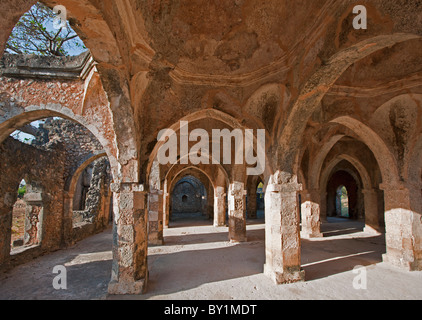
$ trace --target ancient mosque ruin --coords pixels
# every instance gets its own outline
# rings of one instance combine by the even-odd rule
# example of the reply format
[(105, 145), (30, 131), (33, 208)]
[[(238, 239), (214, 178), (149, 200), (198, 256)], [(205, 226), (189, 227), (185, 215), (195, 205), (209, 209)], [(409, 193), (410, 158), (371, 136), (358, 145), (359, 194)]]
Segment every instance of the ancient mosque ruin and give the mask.
[[(166, 245), (164, 233), (176, 220), (203, 219), (217, 228), (227, 228), (227, 242), (248, 243), (247, 221), (261, 219), (265, 225), (265, 261), (262, 272), (277, 285), (307, 281), (301, 260), (303, 239), (324, 238), (321, 226), (333, 216), (360, 221), (364, 232), (385, 237), (385, 250), (381, 261), (407, 272), (422, 271), (422, 10), (420, 1), (346, 0), (303, 1), (255, 0), (218, 1), (62, 0), (70, 24), (89, 50), (76, 56), (53, 57), (4, 53), (0, 65), (0, 270), (6, 271), (33, 259), (70, 246), (112, 226), (113, 257), (108, 293), (112, 295), (141, 294), (148, 291), (148, 247)], [(0, 24), (0, 49), (2, 53), (13, 29), (19, 20), (36, 2), (32, 0), (3, 0)], [(366, 12), (365, 28), (356, 28), (356, 5), (364, 5)], [(208, 152), (217, 140), (222, 143), (220, 160)], [(235, 152), (240, 145), (257, 161), (250, 162)], [(174, 139), (178, 142), (176, 150), (162, 149)], [(58, 1), (40, 1), (52, 9)], [(201, 134), (210, 138), (198, 147)], [(29, 142), (19, 138), (19, 134), (32, 136)], [(244, 132), (243, 139), (236, 140), (236, 132)], [(230, 134), (226, 140), (215, 132)], [(184, 123), (189, 124), (189, 132), (185, 133)], [(262, 172), (252, 171), (259, 164)]]

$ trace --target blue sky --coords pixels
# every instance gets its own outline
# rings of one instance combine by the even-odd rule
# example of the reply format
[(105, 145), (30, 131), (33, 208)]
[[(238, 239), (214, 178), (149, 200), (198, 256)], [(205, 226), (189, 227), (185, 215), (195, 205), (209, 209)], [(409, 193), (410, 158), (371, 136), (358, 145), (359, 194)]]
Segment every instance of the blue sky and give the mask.
[[(72, 56), (78, 55), (87, 50), (84, 46), (83, 41), (78, 37), (76, 38), (71, 40), (67, 42), (66, 42), (64, 47), (68, 54)], [(54, 19), (47, 19), (47, 20), (43, 22), (43, 24), (46, 29), (49, 33), (53, 33), (57, 31), (58, 29), (54, 27)], [(72, 33), (75, 33), (73, 29), (69, 25), (67, 26), (71, 29)], [(80, 45), (79, 47), (75, 44), (79, 43)], [(38, 41), (33, 41), (36, 42)]]

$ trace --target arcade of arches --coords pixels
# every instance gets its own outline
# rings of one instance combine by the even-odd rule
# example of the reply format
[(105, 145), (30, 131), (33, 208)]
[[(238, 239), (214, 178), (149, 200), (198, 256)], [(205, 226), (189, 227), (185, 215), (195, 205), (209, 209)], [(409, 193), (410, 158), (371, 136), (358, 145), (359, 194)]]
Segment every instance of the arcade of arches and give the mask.
[[(217, 228), (228, 227), (228, 240), (234, 243), (248, 241), (246, 219), (265, 218), (265, 274), (277, 284), (305, 281), (306, 275), (301, 266), (301, 239), (323, 237), (322, 226), (334, 216), (361, 221), (365, 232), (385, 235), (386, 245), (383, 261), (409, 271), (421, 270), (422, 266), (422, 49), (422, 21), (418, 2), (368, 1), (368, 30), (355, 30), (352, 25), (354, 1), (264, 1), (246, 0), (229, 2), (209, 1), (62, 0), (72, 25), (90, 51), (80, 56), (61, 58), (4, 55), (1, 63), (0, 86), (0, 264), (2, 268), (73, 243), (82, 237), (76, 234), (75, 226), (81, 223), (92, 225), (85, 233), (94, 234), (113, 219), (113, 261), (109, 294), (139, 294), (147, 291), (148, 269), (148, 245), (165, 245), (164, 231), (175, 220), (188, 216), (207, 221)], [(177, 164), (162, 165), (158, 161), (158, 132), (172, 128), (180, 138), (179, 121), (188, 121), (191, 130), (202, 129), (211, 135), (212, 129), (265, 129), (265, 170), (261, 176), (248, 176), (245, 164), (184, 164), (179, 153)], [(78, 125), (95, 143), (89, 147), (71, 145), (63, 134), (62, 143), (37, 148), (8, 137), (16, 130), (30, 131), (32, 122), (45, 118), (64, 119)], [(13, 207), (23, 178), (31, 189), (25, 196), (26, 212), (36, 216), (37, 244), (20, 254), (11, 254)], [(19, 19), (36, 1), (30, 0), (6, 0), (2, 2), (3, 17), (0, 21), (0, 51), (4, 48), (11, 31)], [(100, 203), (97, 213), (91, 214), (75, 195), (76, 190), (85, 190), (84, 200), (92, 185), (97, 180)], [(41, 1), (52, 8), (57, 1)], [(98, 165), (93, 163), (104, 157), (108, 161)], [(92, 173), (98, 166), (99, 178)], [(76, 214), (80, 222), (71, 221)], [(75, 159), (70, 165), (65, 159)]]

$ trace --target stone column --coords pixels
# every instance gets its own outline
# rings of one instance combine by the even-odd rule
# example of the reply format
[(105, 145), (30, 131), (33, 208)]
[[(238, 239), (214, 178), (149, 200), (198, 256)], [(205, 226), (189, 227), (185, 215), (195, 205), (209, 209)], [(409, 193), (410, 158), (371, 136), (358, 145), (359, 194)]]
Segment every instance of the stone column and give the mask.
[(246, 215), (245, 208), (246, 196), (246, 192), (244, 189), (244, 184), (239, 182), (232, 183), (229, 188), (228, 199), (229, 225), (229, 237), (230, 241), (234, 243), (247, 241), (246, 232)]
[(251, 188), (248, 193), (247, 206), (247, 211), (248, 219), (257, 219), (257, 192), (256, 188)]
[(293, 183), (287, 184), (272, 184), (267, 187), (265, 198), (266, 234), (266, 263), (264, 266), (264, 273), (277, 284), (291, 283), (300, 281), (304, 281), (305, 273), (301, 270), (300, 239), (300, 230), (297, 193), (300, 189), (300, 185)]
[(223, 187), (216, 187), (214, 193), (214, 227), (224, 227), (226, 224), (226, 203), (225, 196), (226, 198), (225, 188)]
[(17, 196), (17, 192), (11, 193), (10, 191), (5, 193), (0, 193), (0, 246), (0, 268), (10, 257), (11, 237), (12, 219), (13, 205), (16, 201)]
[(364, 232), (377, 234), (381, 232), (381, 228), (379, 223), (378, 210), (378, 194), (377, 190), (373, 189), (367, 190), (362, 190), (364, 197), (365, 219), (365, 225)]
[(24, 246), (39, 245), (41, 241), (42, 235), (43, 209), (43, 204), (42, 193), (35, 192), (25, 194), (24, 199), (26, 203), (25, 222), (25, 227)]
[(163, 240), (163, 191), (156, 190), (152, 190), (149, 194), (148, 201), (148, 245), (163, 245), (164, 241)]
[(301, 236), (306, 239), (315, 238), (320, 238), (324, 236), (321, 232), (320, 207), (320, 195), (319, 190), (306, 190), (302, 192), (302, 203), (301, 207), (302, 225), (302, 229)]
[(409, 271), (415, 271), (422, 270), (422, 218), (421, 214), (422, 210), (421, 187), (419, 186), (403, 187), (395, 189), (394, 187), (386, 186), (380, 187), (384, 190), (385, 206), (386, 241), (387, 251), (382, 260)]
[(143, 187), (136, 184), (125, 183), (123, 184), (112, 184), (112, 190), (114, 193), (114, 211), (115, 215), (113, 229), (113, 254), (112, 275), (108, 290), (110, 294), (141, 294), (145, 292), (148, 278), (147, 255), (147, 193), (143, 191)]
[(63, 208), (64, 212), (63, 225), (63, 231), (64, 243), (68, 246), (74, 244), (74, 240), (72, 238), (73, 232), (72, 234), (73, 224), (73, 203), (74, 193), (64, 192), (64, 204)]
[(170, 197), (169, 193), (164, 192), (163, 197), (163, 228), (169, 228), (170, 209)]
[(321, 223), (326, 222), (327, 222), (327, 194), (326, 192), (322, 192), (324, 193), (320, 194), (320, 219)]

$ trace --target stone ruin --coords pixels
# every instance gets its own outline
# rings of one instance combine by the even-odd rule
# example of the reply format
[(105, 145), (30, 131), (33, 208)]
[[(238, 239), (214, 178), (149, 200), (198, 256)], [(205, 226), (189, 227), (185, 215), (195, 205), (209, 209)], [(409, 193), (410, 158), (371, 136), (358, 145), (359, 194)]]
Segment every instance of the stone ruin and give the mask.
[[(248, 241), (245, 218), (256, 216), (256, 187), (263, 182), (265, 195), (265, 274), (277, 284), (305, 281), (305, 274), (301, 267), (301, 238), (322, 237), (321, 224), (336, 213), (336, 192), (341, 185), (347, 187), (350, 217), (364, 221), (366, 233), (385, 234), (386, 250), (383, 261), (409, 271), (422, 269), (422, 126), (422, 25), (420, 4), (416, 1), (367, 1), (367, 29), (355, 29), (353, 1), (209, 1), (120, 1), (62, 0), (73, 26), (90, 51), (80, 56), (54, 59), (3, 55), (0, 80), (0, 226), (0, 264), (4, 267), (73, 243), (80, 238), (73, 227), (74, 214), (78, 223), (93, 225), (96, 210), (110, 212), (109, 196), (113, 195), (113, 263), (109, 294), (140, 294), (148, 288), (148, 245), (164, 243), (163, 230), (170, 224), (173, 190), (181, 179), (193, 177), (201, 182), (207, 195), (201, 210), (218, 227), (228, 226), (230, 242)], [(261, 176), (247, 176), (247, 164), (184, 164), (183, 159), (168, 165), (158, 163), (157, 155), (163, 144), (156, 139), (162, 129), (172, 129), (180, 139), (180, 121), (188, 122), (191, 129), (201, 129), (210, 134), (215, 129), (266, 130), (265, 167)], [(9, 138), (10, 134), (36, 120), (58, 116), (77, 123), (91, 133), (99, 143), (95, 148), (81, 152), (74, 148), (80, 141), (71, 135), (45, 149), (23, 144)], [(38, 245), (18, 255), (10, 256), (11, 219), (18, 186), (24, 176), (30, 187), (25, 199), (38, 226), (28, 236), (38, 240)], [(0, 43), (2, 51), (16, 21), (36, 2), (31, 0), (2, 2), (3, 18), (0, 22)], [(79, 178), (92, 162), (104, 156), (109, 164), (99, 163), (91, 168), (100, 174), (92, 179), (100, 193), (87, 191), (87, 206), (73, 214), (74, 190), (86, 188), (88, 183), (78, 185)], [(56, 1), (41, 1), (53, 8)], [(108, 219), (105, 214), (98, 222), (103, 225)]]

